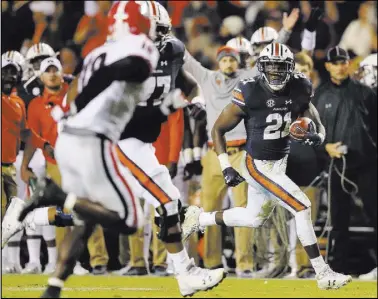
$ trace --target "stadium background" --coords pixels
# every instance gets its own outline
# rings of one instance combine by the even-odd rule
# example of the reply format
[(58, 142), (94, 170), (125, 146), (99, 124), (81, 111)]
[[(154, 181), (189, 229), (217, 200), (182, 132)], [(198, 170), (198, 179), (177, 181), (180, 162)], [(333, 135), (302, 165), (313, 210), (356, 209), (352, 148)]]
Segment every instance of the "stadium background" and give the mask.
[[(298, 1), (159, 1), (166, 7), (171, 16), (174, 34), (185, 43), (191, 54), (205, 66), (210, 69), (216, 69), (216, 51), (219, 46), (224, 44), (231, 38), (241, 34), (249, 39), (254, 31), (261, 26), (269, 26), (279, 30), (282, 25), (283, 12), (289, 12), (295, 7), (302, 9), (299, 19), (287, 44), (295, 52), (300, 50), (301, 34), (304, 28), (304, 23), (309, 14), (311, 6), (320, 6), (326, 11), (325, 16), (318, 26), (317, 31), (316, 47), (313, 55), (317, 77), (313, 84), (317, 85), (328, 76), (324, 68), (324, 57), (329, 48), (338, 44), (343, 38), (350, 47), (347, 49), (352, 59), (350, 74), (354, 73), (360, 61), (369, 54), (377, 51), (377, 28), (376, 1)], [(60, 57), (65, 73), (78, 74), (85, 55), (105, 41), (106, 31), (104, 12), (108, 9), (107, 1), (58, 1), (2, 1), (2, 22), (1, 52), (17, 50), (24, 54), (31, 45), (38, 42), (45, 42), (52, 46), (54, 50), (65, 54)], [(368, 272), (373, 261), (365, 248), (370, 247), (369, 242), (370, 228), (366, 228), (366, 224), (359, 208), (354, 207), (351, 223), (352, 228), (351, 258), (349, 262), (353, 265), (356, 273)], [(108, 266), (108, 270), (116, 270), (122, 266), (118, 259), (118, 237), (106, 231), (106, 243), (110, 258)], [(369, 42), (363, 41), (358, 37), (345, 34), (348, 26), (355, 20), (367, 20), (367, 26), (372, 38)], [(316, 227), (319, 232), (322, 228), (326, 213), (326, 205), (320, 205)], [(225, 248), (233, 249), (232, 231), (224, 232)], [(28, 261), (28, 254), (23, 240), (21, 255), (22, 266)], [(42, 245), (41, 258), (42, 263), (46, 263), (46, 248)], [(81, 258), (83, 265), (89, 267), (87, 252)], [(80, 32), (87, 35), (86, 41), (80, 37)], [(358, 243), (365, 245), (353, 246)]]

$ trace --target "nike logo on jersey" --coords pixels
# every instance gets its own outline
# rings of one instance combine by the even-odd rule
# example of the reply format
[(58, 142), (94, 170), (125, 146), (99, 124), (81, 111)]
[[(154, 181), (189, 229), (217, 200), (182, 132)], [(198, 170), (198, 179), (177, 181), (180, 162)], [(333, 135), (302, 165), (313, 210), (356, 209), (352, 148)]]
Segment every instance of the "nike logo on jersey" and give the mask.
[(291, 104), (292, 104), (292, 100), (287, 100), (289, 101), (285, 101), (285, 103), (286, 105)]

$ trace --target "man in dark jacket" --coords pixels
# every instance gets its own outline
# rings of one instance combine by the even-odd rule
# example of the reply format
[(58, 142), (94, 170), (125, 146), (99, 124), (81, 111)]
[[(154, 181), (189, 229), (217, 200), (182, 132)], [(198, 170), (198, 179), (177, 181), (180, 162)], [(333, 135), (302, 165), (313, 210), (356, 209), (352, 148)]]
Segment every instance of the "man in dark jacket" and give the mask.
[[(373, 225), (375, 229), (375, 243), (376, 239), (377, 216), (376, 212), (377, 194), (377, 154), (376, 150), (377, 128), (377, 104), (376, 93), (370, 88), (350, 78), (348, 74), (349, 60), (348, 52), (339, 47), (334, 47), (328, 51), (325, 66), (331, 78), (322, 84), (315, 92), (314, 103), (319, 112), (322, 122), (326, 129), (326, 139), (319, 151), (319, 155), (326, 168), (332, 162), (334, 166), (331, 172), (331, 222), (333, 227), (330, 239), (331, 249), (330, 254), (333, 259), (330, 263), (334, 270), (340, 272), (348, 272), (348, 242), (349, 236), (348, 231), (352, 199), (362, 199), (368, 224)], [(336, 167), (341, 172), (345, 165), (345, 177), (355, 183), (354, 187), (348, 183), (342, 186), (341, 176), (336, 171)]]

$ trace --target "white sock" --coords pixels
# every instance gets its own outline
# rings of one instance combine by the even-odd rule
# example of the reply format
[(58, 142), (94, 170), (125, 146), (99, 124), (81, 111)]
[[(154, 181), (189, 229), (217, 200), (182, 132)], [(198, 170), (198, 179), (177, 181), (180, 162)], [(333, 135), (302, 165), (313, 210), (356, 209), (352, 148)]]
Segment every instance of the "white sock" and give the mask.
[(27, 246), (29, 254), (29, 263), (32, 264), (40, 264), (40, 257), (41, 239), (39, 238), (35, 239), (27, 239)]
[(209, 226), (216, 225), (215, 218), (215, 216), (216, 212), (201, 212), (199, 216), (199, 222), (200, 226)]
[[(44, 239), (46, 242), (50, 242), (53, 241), (55, 245), (55, 240), (56, 230), (55, 226), (48, 225), (50, 226), (43, 226), (42, 229), (42, 235)], [(50, 247), (51, 246), (47, 246), (48, 256), (48, 263), (53, 264), (55, 265), (57, 260), (57, 251), (56, 246)]]
[(316, 273), (317, 274), (318, 274), (323, 270), (326, 265), (326, 264), (322, 256), (320, 255), (319, 257), (312, 259), (310, 259), (310, 261)]
[(190, 262), (190, 261), (189, 257), (185, 248), (180, 252), (176, 253), (169, 253), (168, 251), (168, 254), (172, 261), (174, 269), (177, 274), (179, 274), (186, 271), (187, 267)]

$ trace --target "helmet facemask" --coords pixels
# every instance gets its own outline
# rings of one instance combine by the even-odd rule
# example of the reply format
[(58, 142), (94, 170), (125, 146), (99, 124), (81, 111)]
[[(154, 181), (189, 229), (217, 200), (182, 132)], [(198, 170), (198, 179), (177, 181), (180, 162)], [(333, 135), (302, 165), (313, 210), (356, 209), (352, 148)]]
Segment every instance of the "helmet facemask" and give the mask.
[(285, 60), (279, 59), (274, 59), (262, 56), (258, 59), (257, 64), (258, 69), (262, 74), (263, 77), (268, 85), (272, 90), (276, 91), (280, 90), (285, 87), (286, 84), (290, 78), (295, 66), (293, 59), (287, 57)]

